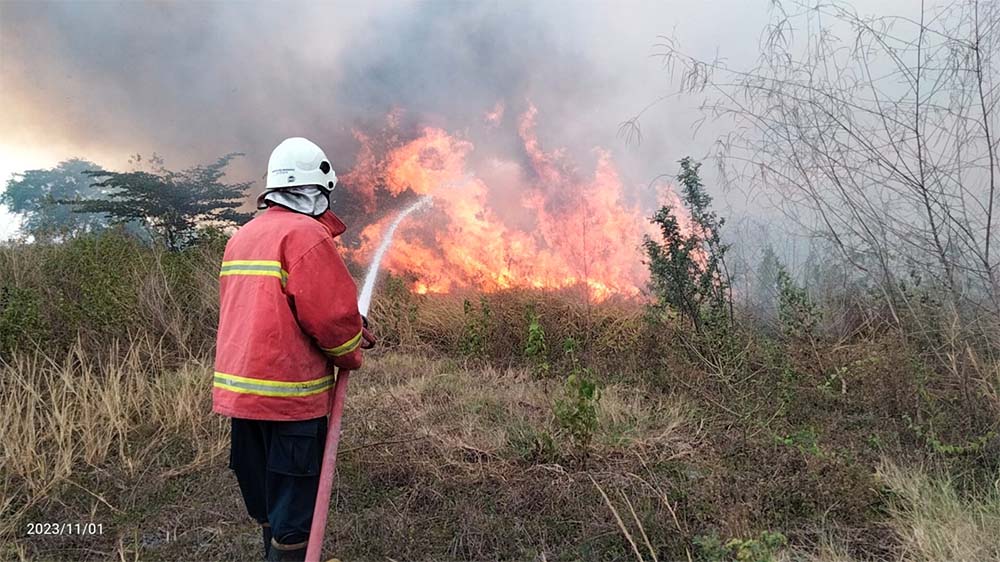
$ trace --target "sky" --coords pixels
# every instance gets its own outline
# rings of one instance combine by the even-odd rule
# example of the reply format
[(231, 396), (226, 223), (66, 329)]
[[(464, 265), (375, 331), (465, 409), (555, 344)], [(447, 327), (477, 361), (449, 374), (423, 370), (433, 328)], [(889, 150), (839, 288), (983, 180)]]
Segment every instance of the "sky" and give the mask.
[[(644, 115), (642, 144), (629, 146), (617, 133), (620, 123), (675, 87), (654, 53), (660, 35), (674, 36), (687, 52), (702, 57), (722, 56), (732, 65), (751, 64), (772, 0), (633, 1), (355, 2), (55, 2), (0, 1), (0, 182), (25, 169), (49, 167), (71, 157), (86, 158), (110, 169), (123, 169), (131, 155), (158, 153), (172, 169), (210, 161), (232, 151), (246, 154), (231, 169), (232, 180), (260, 180), (271, 148), (288, 136), (306, 136), (325, 148), (337, 171), (350, 168), (358, 148), (351, 129), (372, 127), (393, 110), (402, 110), (411, 121), (461, 133), (499, 103), (513, 114), (537, 106), (539, 139), (547, 145), (583, 155), (600, 146), (610, 151), (629, 182), (640, 184), (674, 170), (681, 156), (706, 154), (714, 137), (712, 127), (695, 134), (698, 99), (672, 98), (656, 105)], [(10, 236), (16, 221), (0, 209), (0, 236)], [(499, 146), (517, 139), (514, 134), (489, 141)], [(913, 1), (894, 0), (888, 3), (905, 10)]]

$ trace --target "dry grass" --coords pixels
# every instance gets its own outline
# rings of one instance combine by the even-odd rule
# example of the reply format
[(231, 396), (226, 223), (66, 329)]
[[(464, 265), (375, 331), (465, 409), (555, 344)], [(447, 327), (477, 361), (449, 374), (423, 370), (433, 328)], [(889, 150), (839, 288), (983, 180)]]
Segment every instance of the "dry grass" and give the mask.
[(857, 562), (857, 560), (848, 553), (845, 548), (834, 540), (826, 539), (817, 547), (811, 550), (795, 549), (791, 549), (780, 553), (775, 562)]
[[(210, 413), (210, 367), (196, 358), (174, 368), (158, 342), (142, 338), (93, 355), (79, 345), (58, 360), (37, 354), (16, 356), (0, 368), (5, 385), (0, 388), (0, 503), (4, 513), (0, 534), (8, 545), (0, 557), (82, 559), (91, 557), (185, 559), (214, 548), (252, 550), (252, 537), (224, 462), (228, 434), (226, 420)], [(598, 529), (611, 523), (603, 517), (598, 495), (576, 491), (589, 489), (589, 471), (606, 481), (618, 474), (617, 464), (688, 454), (684, 408), (679, 400), (643, 400), (639, 389), (613, 385), (606, 388), (599, 412), (602, 422), (587, 466), (578, 465), (577, 451), (561, 436), (551, 406), (562, 386), (555, 380), (538, 380), (522, 369), (474, 368), (459, 362), (392, 353), (372, 357), (352, 380), (343, 452), (344, 474), (338, 494), (427, 494), (398, 481), (402, 471), (429, 484), (446, 503), (449, 487), (475, 494), (454, 507), (455, 543), (412, 540), (406, 549), (462, 559), (500, 547), (524, 553), (523, 538), (507, 537), (512, 514), (543, 529), (553, 513), (592, 513)], [(373, 545), (370, 533), (387, 533), (417, 517), (441, 518), (440, 509), (428, 515), (417, 502), (393, 512), (384, 511), (394, 500), (365, 507), (344, 506), (342, 516), (364, 521), (368, 509), (379, 510), (382, 527), (337, 539), (356, 555), (396, 552), (396, 538)], [(23, 536), (27, 521), (69, 521), (112, 525), (108, 536), (62, 542)], [(487, 498), (498, 492), (552, 495), (536, 504), (540, 513), (480, 513), (475, 497)], [(213, 542), (196, 546), (177, 537), (177, 520), (191, 518), (195, 511), (214, 522), (201, 531)], [(207, 496), (176, 501), (171, 489), (206, 488)], [(552, 440), (545, 458), (527, 460), (541, 435)], [(216, 503), (234, 506), (220, 519)], [(497, 488), (495, 481), (507, 482), (510, 489)], [(648, 509), (635, 517), (651, 517)]]
[[(620, 553), (641, 560), (664, 559), (664, 540), (691, 535), (691, 521), (651, 468), (696, 455), (697, 432), (684, 399), (621, 383), (605, 386), (598, 410), (600, 422), (586, 463), (561, 432), (551, 407), (562, 389), (559, 380), (537, 378), (524, 368), (497, 368), (392, 352), (373, 356), (352, 380), (343, 453), (345, 476), (338, 486), (341, 499), (340, 516), (364, 523), (377, 512), (378, 525), (366, 530), (332, 529), (334, 539), (353, 555), (391, 555), (395, 549), (454, 559), (476, 558), (492, 551), (560, 553), (551, 536), (525, 551), (520, 537), (511, 544), (509, 517), (542, 530), (554, 514), (588, 518), (577, 534), (618, 537)], [(97, 551), (116, 558), (180, 559), (219, 545), (196, 546), (176, 537), (170, 551), (151, 543), (149, 535), (170, 534), (173, 522), (185, 511), (206, 509), (196, 504), (158, 504), (160, 494), (146, 491), (150, 481), (206, 482), (199, 484), (234, 508), (210, 530), (219, 542), (237, 532), (236, 553), (252, 549), (252, 538), (224, 464), (227, 435), (225, 419), (210, 414), (209, 365), (195, 359), (172, 369), (159, 343), (142, 337), (99, 354), (89, 354), (79, 345), (61, 359), (21, 354), (2, 366), (4, 384), (0, 393), (0, 502), (4, 515), (0, 533), (10, 544), (4, 555), (25, 560), (40, 554), (67, 559), (81, 559), (57, 544), (38, 551), (38, 542), (22, 536), (25, 521), (68, 516), (118, 521), (118, 526)], [(1000, 557), (1000, 503), (993, 494), (978, 500), (963, 499), (948, 483), (886, 464), (879, 473), (896, 498), (893, 523), (903, 542), (907, 561), (990, 560)], [(400, 536), (414, 519), (440, 522), (443, 515), (456, 538), (451, 541), (432, 534), (425, 542)], [(494, 493), (543, 495), (527, 504), (539, 512), (484, 512)], [(788, 560), (843, 562), (850, 559), (830, 543), (812, 551), (784, 553)], [(388, 537), (381, 543), (373, 543), (372, 533)], [(374, 492), (384, 499), (357, 500)], [(696, 551), (680, 546), (686, 557)], [(468, 493), (464, 500), (448, 496)]]
[[(961, 492), (949, 477), (932, 473), (920, 467), (904, 467), (889, 461), (884, 461), (878, 471), (879, 480), (886, 486), (890, 501), (891, 517), (888, 522), (900, 540), (899, 562), (987, 562), (1000, 560), (1000, 493), (995, 489)], [(829, 535), (815, 548), (810, 550), (792, 549), (782, 554), (779, 562), (854, 562), (868, 558), (852, 556), (842, 544)]]
[[(472, 305), (466, 314), (462, 295), (418, 296), (387, 277), (371, 312), (374, 325), (385, 344), (352, 379), (330, 539), (345, 559), (665, 560), (698, 558), (697, 535), (752, 538), (763, 529), (787, 533), (795, 546), (781, 554), (788, 560), (844, 562), (854, 558), (922, 562), (1000, 558), (1000, 493), (959, 494), (948, 481), (885, 464), (879, 473), (888, 491), (880, 496), (872, 473), (881, 455), (921, 457), (923, 445), (900, 420), (918, 404), (917, 381), (928, 378), (935, 429), (948, 428), (956, 410), (945, 408), (959, 374), (934, 378), (890, 333), (884, 342), (852, 341), (805, 354), (778, 342), (738, 349), (736, 370), (697, 360), (672, 337), (644, 324), (642, 303), (613, 301), (587, 305), (578, 294), (522, 291), (466, 296)], [(217, 248), (196, 249), (181, 256), (149, 251), (131, 242), (111, 238), (65, 245), (0, 249), (0, 538), (0, 559), (239, 559), (253, 556), (255, 537), (226, 464), (227, 421), (210, 413), (210, 361), (217, 296)], [(590, 368), (602, 387), (598, 425), (588, 452), (579, 451), (560, 427), (552, 409), (570, 365), (562, 343), (570, 336), (581, 345), (572, 360)], [(105, 522), (107, 536), (54, 540), (23, 536), (25, 521)], [(533, 310), (545, 331), (547, 356), (526, 358), (527, 310)], [(955, 459), (937, 459), (981, 478), (990, 465), (971, 454)], [(956, 423), (942, 437), (959, 445), (984, 432)], [(848, 392), (824, 389), (832, 373), (851, 380)], [(847, 528), (844, 548), (817, 538)], [(471, 331), (481, 338), (481, 349), (464, 347)]]
[[(582, 462), (553, 417), (552, 404), (562, 389), (558, 380), (537, 378), (523, 368), (498, 368), (393, 352), (373, 355), (352, 380), (337, 506), (339, 524), (330, 530), (341, 550), (361, 559), (407, 553), (409, 558), (473, 559), (496, 553), (502, 558), (565, 555), (564, 548), (603, 536), (598, 556), (583, 547), (571, 556), (662, 561), (670, 551), (682, 557), (697, 556), (696, 549), (676, 540), (697, 533), (690, 515), (653, 470), (679, 459), (693, 462), (701, 436), (684, 399), (621, 383), (605, 386), (599, 408), (600, 423), (588, 461)], [(224, 466), (227, 433), (225, 420), (210, 413), (209, 366), (196, 358), (172, 368), (158, 342), (141, 338), (99, 354), (89, 354), (79, 345), (61, 359), (22, 354), (0, 366), (5, 383), (0, 389), (0, 534), (9, 546), (0, 554), (14, 559), (48, 558), (185, 559), (212, 552), (236, 558), (253, 551), (252, 529), (243, 516), (236, 489)], [(973, 497), (960, 494), (950, 481), (885, 462), (878, 472), (891, 497), (891, 524), (902, 543), (900, 559), (915, 562), (1000, 560), (1000, 495), (993, 490)], [(78, 541), (72, 548), (23, 537), (23, 523), (71, 516), (86, 521), (116, 521), (115, 528), (80, 556)], [(815, 548), (783, 551), (780, 561), (847, 562), (853, 559), (833, 540)], [(163, 482), (202, 490), (202, 502), (164, 499)], [(177, 519), (208, 517), (200, 543), (178, 532)], [(559, 514), (579, 521), (572, 534), (544, 531)], [(413, 534), (414, 524), (443, 526), (440, 533)], [(150, 536), (172, 537), (161, 545)]]
[[(527, 312), (533, 309), (544, 329), (550, 359), (557, 360), (562, 354), (562, 344), (568, 338), (576, 339), (592, 364), (614, 365), (623, 370), (633, 370), (641, 359), (634, 353), (643, 340), (646, 327), (643, 321), (644, 304), (635, 300), (610, 300), (599, 303), (588, 303), (575, 291), (512, 290), (489, 294), (413, 295), (406, 290), (399, 279), (390, 278), (383, 284), (370, 312), (370, 316), (388, 345), (394, 348), (454, 354), (463, 348), (463, 339), (472, 329), (480, 332), (486, 338), (478, 355), (500, 364), (524, 362), (522, 356), (528, 333)], [(470, 311), (464, 310), (466, 301), (470, 306)], [(489, 313), (483, 314), (484, 305)]]
[(933, 475), (919, 468), (903, 468), (887, 462), (880, 468), (879, 475), (892, 492), (892, 524), (901, 538), (904, 558), (915, 562), (967, 562), (1000, 560), (1000, 494), (996, 489), (980, 490), (972, 494), (962, 494), (949, 478)]
[[(472, 367), (458, 362), (426, 359), (407, 355), (390, 354), (375, 361), (359, 373), (348, 409), (350, 414), (360, 419), (377, 418), (371, 412), (392, 410), (395, 415), (384, 412), (387, 419), (402, 417), (409, 428), (414, 428), (421, 439), (428, 439), (446, 450), (475, 450), (487, 455), (502, 456), (525, 428), (548, 433), (558, 440), (560, 430), (553, 417), (552, 405), (562, 390), (561, 381), (535, 378), (527, 369), (515, 368), (498, 369), (489, 365)], [(605, 387), (598, 407), (599, 427), (594, 437), (594, 454), (600, 455), (626, 451), (654, 450), (658, 453), (674, 453), (683, 446), (685, 408), (680, 400), (643, 399), (642, 389), (620, 385)]]
[(115, 346), (99, 360), (76, 345), (64, 358), (50, 358), (38, 354), (20, 355), (0, 366), (4, 383), (0, 396), (0, 505), (5, 516), (0, 524), (0, 537), (19, 532), (24, 514), (50, 500), (60, 486), (73, 486), (115, 511), (121, 511), (106, 491), (88, 489), (77, 481), (77, 473), (108, 466), (128, 477), (135, 477), (152, 466), (169, 443), (179, 438), (191, 446), (189, 457), (156, 476), (167, 477), (194, 469), (218, 457), (224, 449), (226, 437), (222, 420), (208, 416), (207, 368), (195, 361), (179, 369), (166, 370), (159, 345), (146, 338)]

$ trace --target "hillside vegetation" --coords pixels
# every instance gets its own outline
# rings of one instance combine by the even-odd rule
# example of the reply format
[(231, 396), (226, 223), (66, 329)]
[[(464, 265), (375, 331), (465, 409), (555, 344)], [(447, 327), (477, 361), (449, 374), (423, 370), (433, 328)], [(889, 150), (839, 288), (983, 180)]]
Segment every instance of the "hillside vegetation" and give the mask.
[[(953, 360), (960, 370), (935, 362), (926, 334), (904, 333), (861, 294), (852, 313), (812, 324), (801, 313), (800, 294), (785, 288), (780, 319), (767, 323), (737, 309), (731, 329), (694, 333), (682, 318), (631, 300), (589, 303), (576, 291), (438, 295), (412, 295), (404, 279), (388, 276), (381, 284), (371, 316), (382, 342), (351, 383), (328, 545), (345, 560), (998, 560), (1000, 501), (996, 493), (996, 366), (971, 346)], [(0, 506), (1, 559), (120, 560), (255, 559), (258, 539), (227, 466), (228, 424), (210, 412), (210, 385), (221, 239), (207, 238), (179, 253), (149, 248), (128, 236), (111, 232), (50, 244), (13, 244), (0, 249)], [(101, 535), (28, 536), (28, 524), (41, 522), (102, 524)]]

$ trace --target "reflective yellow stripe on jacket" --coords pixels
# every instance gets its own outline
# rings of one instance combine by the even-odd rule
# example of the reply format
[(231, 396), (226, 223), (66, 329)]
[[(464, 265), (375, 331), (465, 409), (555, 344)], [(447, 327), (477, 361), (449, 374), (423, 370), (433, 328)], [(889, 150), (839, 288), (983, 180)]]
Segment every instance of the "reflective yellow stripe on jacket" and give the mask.
[(288, 273), (282, 267), (280, 261), (260, 260), (234, 260), (232, 261), (223, 261), (220, 273), (220, 277), (235, 275), (248, 276), (264, 276), (275, 277), (281, 280), (282, 286), (286, 285)]
[(263, 396), (282, 397), (303, 397), (321, 393), (331, 388), (334, 383), (334, 375), (329, 375), (315, 379), (297, 382), (291, 382), (268, 380), (244, 377), (218, 372), (214, 372), (214, 387), (233, 392)]
[(357, 349), (361, 342), (362, 337), (362, 333), (360, 330), (357, 334), (346, 342), (338, 346), (331, 348), (321, 348), (323, 352), (332, 357), (339, 357), (350, 353)]

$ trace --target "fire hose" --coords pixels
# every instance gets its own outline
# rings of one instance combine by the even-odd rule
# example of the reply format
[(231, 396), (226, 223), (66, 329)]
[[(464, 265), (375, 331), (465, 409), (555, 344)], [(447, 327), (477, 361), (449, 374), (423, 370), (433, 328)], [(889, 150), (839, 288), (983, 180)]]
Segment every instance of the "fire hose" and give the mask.
[[(319, 482), (305, 560), (307, 562), (319, 562), (322, 550), (329, 510), (331, 492), (335, 474), (337, 452), (340, 438), (342, 418), (350, 371), (342, 370), (337, 373), (333, 394)], [(390, 226), (376, 252), (365, 279), (359, 300), (359, 310), (363, 318), (368, 312), (375, 282), (382, 258), (391, 243), (394, 232), (402, 221), (411, 213), (431, 203), (431, 196), (425, 196), (399, 214)], [(377, 343), (367, 329), (367, 320), (364, 320), (362, 331), (363, 349), (369, 349)]]
[(330, 498), (334, 476), (344, 403), (350, 371), (343, 370), (338, 372), (333, 392), (333, 398), (325, 444), (323, 461), (306, 554), (305, 562), (319, 562), (328, 515)]
[[(331, 407), (317, 494), (306, 554), (306, 562), (319, 562), (328, 515), (330, 499), (335, 473), (336, 460), (340, 437), (343, 411), (350, 371), (341, 369), (337, 374), (333, 394), (333, 398)], [(366, 325), (363, 329), (363, 338), (366, 342), (362, 347), (367, 350), (375, 346), (376, 340), (368, 333)]]

